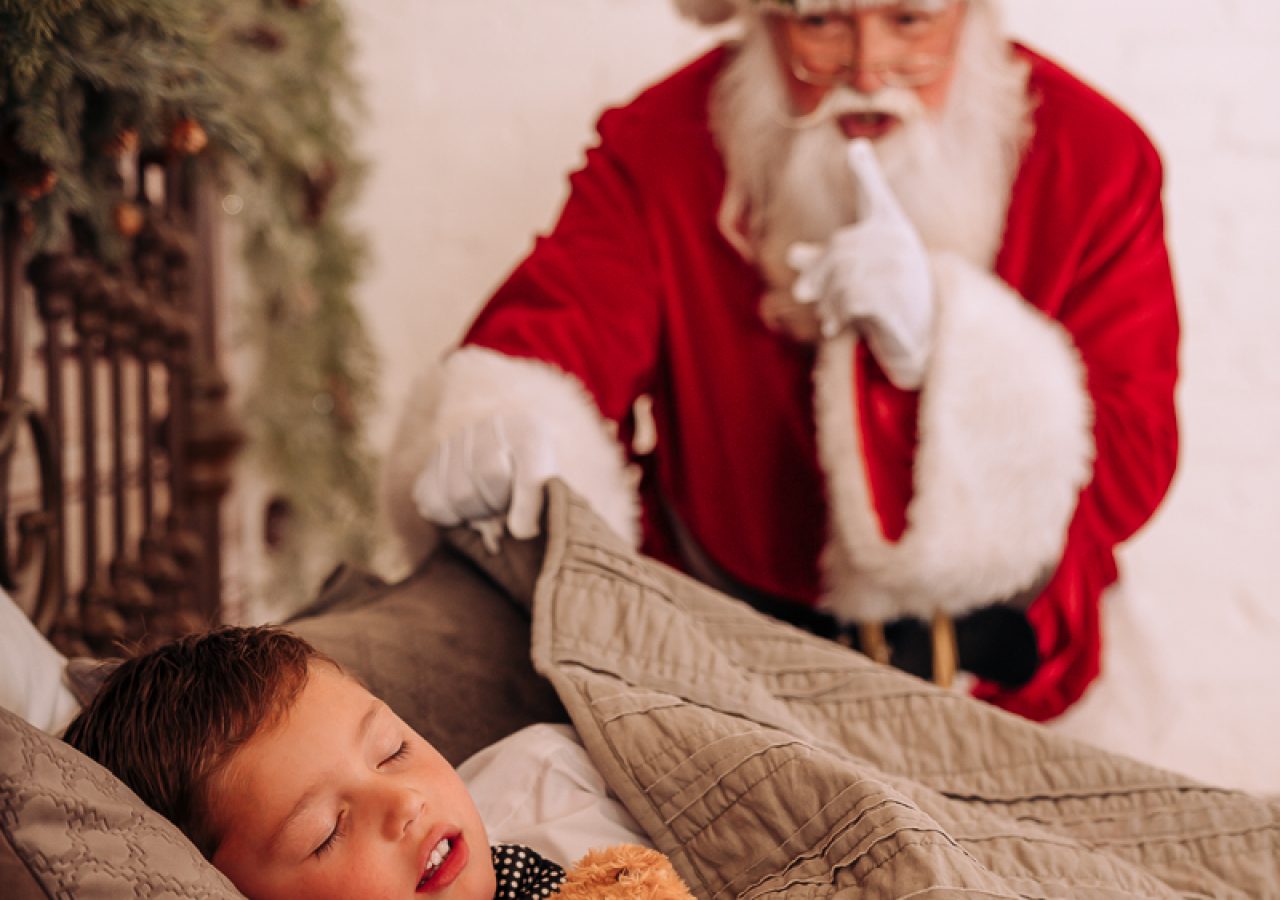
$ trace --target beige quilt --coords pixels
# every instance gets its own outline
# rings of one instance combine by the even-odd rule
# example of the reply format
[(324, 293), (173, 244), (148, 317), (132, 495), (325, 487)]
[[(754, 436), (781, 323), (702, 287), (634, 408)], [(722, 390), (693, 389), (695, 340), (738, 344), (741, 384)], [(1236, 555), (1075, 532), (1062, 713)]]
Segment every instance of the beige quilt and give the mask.
[(1280, 897), (1280, 802), (1215, 788), (1076, 743), (971, 700), (869, 662), (863, 656), (769, 620), (634, 553), (607, 530), (582, 502), (556, 482), (549, 489), (545, 557), (525, 544), (492, 558), (464, 538), (462, 549), (518, 598), (533, 596), (533, 665), (552, 681), (597, 765), (620, 797), (700, 897), (1031, 898)]

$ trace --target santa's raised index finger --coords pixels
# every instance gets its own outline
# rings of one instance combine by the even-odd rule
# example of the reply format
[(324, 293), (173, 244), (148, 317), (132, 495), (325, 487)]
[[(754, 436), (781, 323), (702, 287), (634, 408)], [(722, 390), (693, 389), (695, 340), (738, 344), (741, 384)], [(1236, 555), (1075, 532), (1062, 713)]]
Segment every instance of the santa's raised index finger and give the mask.
[(789, 267), (798, 272), (802, 272), (810, 268), (821, 258), (825, 251), (822, 245), (806, 242), (796, 242), (789, 247), (786, 254), (786, 261)]
[(881, 168), (870, 140), (862, 137), (849, 142), (847, 153), (848, 164), (861, 193), (862, 212), (864, 217), (869, 216), (882, 209), (896, 209), (898, 205), (896, 198)]

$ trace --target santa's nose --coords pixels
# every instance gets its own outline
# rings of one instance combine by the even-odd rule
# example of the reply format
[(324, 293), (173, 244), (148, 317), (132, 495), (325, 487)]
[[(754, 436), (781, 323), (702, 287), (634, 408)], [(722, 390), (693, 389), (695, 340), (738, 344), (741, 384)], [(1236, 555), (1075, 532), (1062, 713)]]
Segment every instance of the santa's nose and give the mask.
[(892, 57), (897, 50), (896, 43), (886, 35), (879, 33), (874, 23), (863, 21), (850, 34), (851, 54), (847, 69), (847, 83), (856, 91), (866, 94), (872, 94), (884, 87), (883, 73), (885, 60)]
[(857, 92), (869, 95), (875, 93), (885, 86), (880, 73), (877, 69), (866, 67), (856, 62), (850, 68), (847, 83)]

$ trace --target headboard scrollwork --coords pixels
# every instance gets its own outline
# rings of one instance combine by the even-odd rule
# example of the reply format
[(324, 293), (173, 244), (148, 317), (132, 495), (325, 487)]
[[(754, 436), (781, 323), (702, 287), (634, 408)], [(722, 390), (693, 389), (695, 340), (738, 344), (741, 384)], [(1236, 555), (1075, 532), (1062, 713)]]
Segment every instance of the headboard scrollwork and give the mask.
[(215, 223), (210, 193), (180, 161), (139, 163), (137, 186), (163, 184), (163, 191), (137, 194), (142, 217), (129, 253), (109, 263), (99, 258), (79, 227), (71, 247), (26, 257), (23, 210), (14, 204), (3, 208), (3, 383), (0, 400), (0, 583), (65, 653), (102, 655), (121, 642), (150, 643), (218, 620), (222, 579), (219, 505), (230, 485), (230, 463), (243, 438), (227, 408), (227, 386), (218, 369)]

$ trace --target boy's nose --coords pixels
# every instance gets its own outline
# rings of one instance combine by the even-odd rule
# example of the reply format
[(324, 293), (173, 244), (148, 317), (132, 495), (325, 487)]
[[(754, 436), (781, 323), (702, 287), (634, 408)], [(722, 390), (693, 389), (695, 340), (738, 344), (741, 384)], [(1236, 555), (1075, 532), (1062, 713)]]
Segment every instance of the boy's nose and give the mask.
[(398, 839), (415, 824), (424, 812), (425, 802), (421, 795), (412, 789), (388, 784), (384, 789), (385, 813), (383, 827), (388, 839)]

